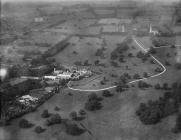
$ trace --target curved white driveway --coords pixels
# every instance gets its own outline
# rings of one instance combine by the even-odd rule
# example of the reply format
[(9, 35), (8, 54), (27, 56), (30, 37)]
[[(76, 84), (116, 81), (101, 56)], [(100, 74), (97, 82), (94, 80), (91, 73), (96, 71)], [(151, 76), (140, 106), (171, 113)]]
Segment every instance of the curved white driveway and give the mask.
[[(146, 78), (147, 77), (140, 79), (134, 80), (130, 82), (126, 83), (129, 84), (134, 83), (139, 81), (146, 80), (146, 79), (156, 77), (161, 75), (166, 72), (166, 69), (164, 65), (157, 59), (152, 55), (150, 55), (163, 69), (163, 71), (162, 72), (151, 76)], [(91, 90), (87, 89), (88, 90), (84, 89), (74, 88), (69, 86), (69, 82), (67, 85), (69, 89), (76, 91), (80, 91), (95, 92), (102, 91), (112, 89), (117, 87), (117, 85), (112, 86), (105, 88), (97, 89), (93, 90), (95, 89), (89, 89)], [(136, 40), (137, 39), (133, 37), (133, 39), (137, 45), (137, 46), (141, 48), (145, 53), (149, 51), (143, 47), (144, 45)]]

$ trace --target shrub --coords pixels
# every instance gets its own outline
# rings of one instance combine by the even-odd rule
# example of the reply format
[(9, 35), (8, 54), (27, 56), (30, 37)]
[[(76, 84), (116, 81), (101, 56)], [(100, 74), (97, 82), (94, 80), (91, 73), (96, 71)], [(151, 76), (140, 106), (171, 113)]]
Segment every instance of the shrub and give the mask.
[(158, 90), (159, 89), (161, 89), (161, 88), (160, 84), (156, 84), (154, 87), (156, 87), (154, 88)]
[(118, 67), (120, 67), (117, 62), (113, 61), (109, 62), (112, 64), (110, 65), (117, 68)]
[(122, 84), (118, 84), (116, 88), (117, 93), (118, 92), (122, 92), (123, 90), (123, 85)]
[(54, 114), (49, 118), (51, 119), (47, 119), (46, 123), (48, 126), (56, 124), (60, 124), (62, 119), (61, 118), (59, 114)]
[(57, 106), (55, 106), (54, 110), (57, 111), (61, 110), (61, 108)]
[(105, 90), (102, 92), (102, 95), (105, 97), (110, 97), (114, 95), (109, 92), (111, 91)]
[(165, 61), (165, 65), (170, 66), (171, 64), (167, 61)]
[(46, 109), (42, 112), (41, 117), (44, 118), (48, 118), (50, 115), (47, 109)]
[(77, 112), (74, 111), (69, 114), (71, 115), (69, 115), (72, 120), (76, 120), (78, 116), (77, 117)]
[(140, 79), (140, 75), (138, 74), (136, 74), (132, 77), (135, 79)]
[(155, 54), (156, 52), (155, 48), (151, 47), (150, 48), (148, 53)]
[(139, 108), (136, 112), (136, 113), (139, 117), (141, 121), (145, 124), (155, 124), (159, 122), (161, 118), (160, 113), (161, 115), (161, 110), (159, 109), (158, 104), (152, 102), (151, 101), (149, 105), (147, 105), (143, 103), (140, 104)]
[(169, 89), (168, 84), (169, 83), (163, 83), (163, 88), (164, 90), (168, 90)]
[(149, 88), (151, 86), (145, 82), (141, 81), (138, 82), (138, 87), (141, 88)]
[(86, 131), (85, 129), (80, 128), (77, 124), (73, 123), (67, 123), (66, 126), (66, 133), (71, 135), (76, 136), (80, 135)]
[(147, 77), (145, 78), (150, 77), (147, 75), (149, 74), (145, 72), (143, 73), (143, 77)]
[(82, 109), (80, 109), (79, 112), (80, 115), (86, 115), (86, 111)]
[(45, 129), (40, 126), (38, 126), (33, 130), (37, 133), (41, 133), (45, 131), (47, 129)]
[(179, 70), (181, 69), (181, 63), (176, 63), (175, 66), (176, 69)]
[(29, 122), (29, 121), (25, 119), (21, 119), (19, 123), (19, 127), (22, 128), (29, 128), (33, 126), (33, 124)]
[(158, 67), (155, 69), (155, 72), (162, 72), (162, 68)]
[(100, 97), (99, 99), (95, 93), (93, 93), (89, 95), (86, 103), (85, 104), (85, 109), (86, 109), (90, 111), (99, 110), (102, 106), (100, 102), (100, 100), (102, 100)]
[(181, 132), (181, 114), (179, 112), (176, 119), (176, 122), (175, 127), (171, 130), (175, 133), (177, 133)]
[(92, 111), (98, 110), (102, 107), (101, 103), (97, 100), (92, 100), (87, 102), (86, 101), (85, 107), (87, 110)]
[(128, 57), (133, 57), (133, 54), (132, 53), (128, 53)]

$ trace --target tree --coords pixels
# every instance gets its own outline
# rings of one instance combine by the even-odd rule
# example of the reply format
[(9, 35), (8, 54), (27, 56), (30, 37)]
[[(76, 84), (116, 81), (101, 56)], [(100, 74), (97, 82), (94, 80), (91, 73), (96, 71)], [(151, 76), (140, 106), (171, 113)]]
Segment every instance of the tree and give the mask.
[(97, 59), (94, 63), (95, 65), (99, 65), (100, 61), (98, 60)]
[(38, 126), (33, 130), (37, 133), (41, 133), (45, 131), (47, 129), (45, 129), (40, 126)]
[(88, 60), (85, 60), (84, 65), (84, 66), (88, 66), (89, 64)]
[(77, 112), (73, 111), (74, 112), (71, 112), (69, 116), (71, 116), (69, 117), (73, 119), (71, 120), (76, 120), (78, 116), (77, 117)]
[(167, 61), (165, 61), (165, 65), (170, 66), (171, 64)]
[(73, 123), (66, 123), (65, 127), (66, 125), (66, 133), (74, 136), (80, 135), (86, 131), (85, 129), (80, 128), (77, 124)]
[(149, 77), (147, 73), (145, 71), (143, 74), (143, 77), (147, 77), (145, 78)]
[(132, 77), (135, 79), (140, 79), (140, 75), (138, 74), (136, 74)]
[(163, 88), (164, 90), (168, 90), (169, 89), (168, 84), (169, 83), (163, 83)]
[(88, 111), (92, 111), (99, 110), (102, 106), (100, 102), (100, 97), (99, 99), (95, 93), (93, 93), (89, 95), (86, 103), (85, 104), (85, 109), (90, 110)]
[(148, 53), (153, 54), (157, 53), (156, 52), (156, 49), (152, 47), (151, 46), (148, 52)]
[(181, 113), (178, 113), (176, 120), (176, 122), (175, 126), (172, 131), (175, 133), (177, 133), (181, 132)]
[(117, 93), (118, 92), (122, 92), (123, 91), (122, 84), (118, 84), (116, 88)]
[(51, 115), (50, 119), (47, 119), (46, 123), (48, 126), (56, 124), (60, 124), (62, 120), (59, 114), (55, 114)]
[(80, 115), (86, 115), (86, 111), (82, 109), (80, 109), (79, 112)]
[(112, 94), (111, 94), (109, 90), (104, 90), (102, 93), (103, 96), (106, 97), (110, 97), (114, 95)]
[(176, 69), (179, 70), (181, 69), (181, 63), (176, 63), (175, 66)]
[(162, 68), (158, 67), (155, 69), (155, 72), (162, 72)]
[(48, 118), (50, 115), (47, 109), (46, 109), (42, 112), (41, 117), (44, 118)]
[(25, 119), (21, 119), (19, 123), (19, 127), (22, 128), (29, 128), (33, 126), (33, 124), (29, 122), (29, 121)]
[(97, 100), (90, 100), (92, 101), (87, 101), (85, 105), (85, 109), (90, 110), (88, 111), (93, 111), (98, 110), (102, 107), (101, 103)]
[(133, 57), (133, 54), (132, 53), (128, 53), (128, 57)]
[(156, 88), (154, 89), (161, 89), (161, 88), (160, 84), (156, 84), (154, 87)]

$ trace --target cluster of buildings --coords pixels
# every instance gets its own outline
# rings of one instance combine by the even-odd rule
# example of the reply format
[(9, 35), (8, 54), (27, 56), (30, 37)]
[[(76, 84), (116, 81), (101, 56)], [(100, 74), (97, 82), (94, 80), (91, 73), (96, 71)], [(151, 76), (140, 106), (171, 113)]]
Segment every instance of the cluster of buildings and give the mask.
[(91, 76), (92, 74), (93, 73), (89, 70), (83, 69), (79, 70), (77, 69), (64, 71), (62, 70), (58, 70), (54, 69), (53, 74), (49, 76), (44, 76), (44, 79), (57, 80), (63, 80), (61, 79), (70, 80), (80, 80), (80, 79), (85, 77), (86, 78)]
[(22, 95), (18, 101), (22, 104), (26, 106), (30, 105), (30, 104), (38, 101), (38, 98), (30, 96), (31, 95), (24, 95), (23, 97)]

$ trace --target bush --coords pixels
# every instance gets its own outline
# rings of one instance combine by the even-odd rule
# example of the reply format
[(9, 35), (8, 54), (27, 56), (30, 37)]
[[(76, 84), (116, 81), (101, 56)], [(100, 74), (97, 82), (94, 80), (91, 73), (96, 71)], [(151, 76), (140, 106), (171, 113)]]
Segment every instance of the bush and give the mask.
[(114, 95), (109, 92), (111, 91), (105, 90), (102, 92), (102, 95), (105, 97), (110, 97)]
[(120, 67), (117, 62), (113, 61), (109, 62), (112, 64), (110, 65), (117, 68), (118, 67)]
[(157, 53), (156, 52), (155, 48), (151, 47), (150, 48), (148, 53), (153, 54)]
[(163, 71), (162, 68), (158, 67), (155, 69), (155, 72), (162, 72)]
[(45, 131), (47, 129), (45, 129), (40, 126), (38, 126), (33, 130), (37, 133), (41, 133)]
[(145, 78), (150, 77), (147, 75), (149, 74), (145, 72), (143, 73), (143, 77), (147, 77)]
[(176, 63), (175, 66), (176, 69), (179, 70), (181, 69), (181, 63)]
[(181, 114), (179, 112), (176, 119), (176, 122), (175, 127), (171, 130), (175, 133), (177, 133), (181, 132)]
[(86, 111), (82, 109), (80, 109), (79, 112), (80, 115), (86, 115)]
[(92, 101), (87, 101), (85, 104), (85, 109), (90, 110), (88, 111), (93, 111), (98, 110), (102, 107), (101, 103), (97, 100), (90, 100)]
[(80, 128), (77, 124), (73, 123), (67, 123), (66, 126), (66, 133), (71, 135), (76, 136), (80, 135), (86, 131), (85, 129)]
[(74, 111), (69, 114), (71, 115), (69, 115), (72, 120), (76, 120), (78, 116), (77, 114), (78, 113)]
[(158, 89), (162, 89), (161, 88), (160, 84), (156, 84), (154, 87), (156, 88), (154, 89), (160, 90)]
[(33, 126), (33, 124), (29, 122), (29, 121), (25, 119), (21, 119), (19, 123), (19, 127), (22, 128), (29, 128)]
[(97, 98), (99, 97), (94, 93), (93, 93), (89, 95), (86, 103), (85, 104), (85, 109), (86, 109), (90, 111), (99, 110), (102, 106), (100, 102), (100, 100), (103, 100), (101, 98)]
[(161, 111), (156, 103), (150, 102), (152, 103), (148, 105), (141, 103), (143, 104), (140, 104), (139, 108), (136, 112), (136, 113), (139, 117), (141, 121), (145, 124), (154, 124), (158, 123), (161, 119)]
[(141, 81), (138, 82), (138, 87), (141, 88), (149, 88), (151, 86), (145, 82)]
[(50, 115), (47, 109), (46, 109), (42, 112), (41, 117), (44, 118), (48, 118)]
[(136, 74), (132, 77), (135, 79), (140, 79), (140, 75), (138, 74)]
[(55, 106), (54, 110), (57, 111), (61, 110), (61, 108), (57, 106)]
[(59, 114), (53, 114), (50, 118), (49, 120), (48, 118), (46, 123), (48, 126), (56, 124), (60, 124), (62, 120)]
[(168, 90), (169, 89), (168, 84), (169, 83), (163, 83), (163, 87), (161, 87), (165, 90)]

